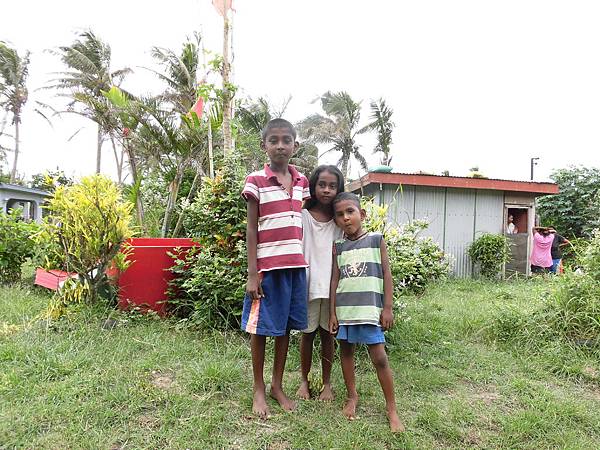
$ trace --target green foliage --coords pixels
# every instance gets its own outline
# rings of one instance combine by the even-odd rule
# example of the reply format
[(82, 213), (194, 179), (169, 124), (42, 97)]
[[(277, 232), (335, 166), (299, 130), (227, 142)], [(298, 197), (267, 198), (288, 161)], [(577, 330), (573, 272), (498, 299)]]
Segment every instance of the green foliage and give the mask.
[(89, 290), (86, 300), (95, 301), (102, 286), (106, 284), (106, 270), (119, 251), (123, 242), (133, 234), (130, 226), (132, 205), (122, 199), (118, 187), (109, 179), (101, 175), (84, 177), (78, 184), (67, 187), (59, 186), (50, 202), (48, 208), (52, 215), (52, 221), (47, 224), (47, 230), (52, 240), (60, 246), (64, 256), (65, 270), (78, 273)]
[(572, 343), (590, 348), (600, 348), (600, 231), (595, 231), (593, 237), (579, 258), (580, 270), (576, 271), (567, 270), (565, 274), (550, 280), (541, 306), (529, 312), (501, 309), (494, 319), (493, 329), (497, 339), (504, 341), (525, 341), (531, 343), (550, 342), (558, 338), (567, 340)]
[(387, 221), (388, 205), (380, 206), (374, 204), (372, 200), (363, 199), (363, 206), (367, 211), (367, 218), (363, 225), (367, 231), (379, 232), (384, 235), (389, 256), (394, 286), (396, 306), (400, 306), (399, 297), (407, 292), (422, 293), (431, 282), (447, 277), (450, 267), (449, 262), (440, 247), (429, 237), (423, 238), (418, 235), (429, 226), (426, 221), (414, 221), (399, 228), (390, 226)]
[(21, 276), (21, 268), (24, 262), (33, 255), (35, 245), (35, 241), (30, 237), (39, 229), (39, 225), (34, 222), (25, 222), (21, 215), (21, 210), (18, 209), (5, 213), (0, 212), (0, 283), (10, 283), (18, 281)]
[(61, 170), (57, 166), (56, 170), (50, 171), (33, 175), (29, 187), (42, 190), (52, 193), (55, 191), (58, 186), (68, 186), (73, 184), (73, 179), (69, 177)]
[(187, 317), (190, 322), (201, 327), (219, 329), (238, 328), (240, 324), (242, 300), (244, 296), (247, 273), (247, 263), (245, 247), (246, 205), (240, 195), (243, 185), (244, 173), (237, 162), (237, 155), (226, 160), (223, 167), (214, 179), (205, 179), (196, 200), (186, 207), (184, 226), (187, 235), (200, 243), (200, 248), (189, 251), (186, 255), (176, 254), (174, 266), (171, 270), (177, 275), (169, 290), (169, 303), (178, 315)]
[(574, 237), (590, 237), (594, 228), (598, 226), (600, 214), (600, 169), (596, 168), (576, 167), (572, 166), (566, 169), (558, 169), (552, 173), (551, 177), (559, 186), (559, 194), (541, 197), (538, 201), (538, 206), (537, 210), (541, 217), (542, 223), (547, 226), (553, 226), (560, 234), (569, 238)]
[(510, 260), (510, 246), (509, 241), (504, 235), (498, 234), (484, 233), (472, 242), (468, 249), (468, 253), (473, 262), (480, 265), (481, 275), (487, 278), (495, 279), (501, 271), (503, 265)]

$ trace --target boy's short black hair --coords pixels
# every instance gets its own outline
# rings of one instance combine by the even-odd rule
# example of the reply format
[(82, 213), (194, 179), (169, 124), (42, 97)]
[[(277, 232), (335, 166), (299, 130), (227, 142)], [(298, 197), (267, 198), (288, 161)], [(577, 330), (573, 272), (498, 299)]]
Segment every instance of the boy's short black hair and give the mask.
[(288, 128), (290, 131), (295, 141), (297, 134), (295, 128), (290, 122), (284, 119), (280, 118), (276, 118), (271, 120), (266, 124), (261, 133), (261, 139), (264, 141), (267, 137), (269, 131), (274, 128)]
[(333, 208), (336, 204), (342, 201), (349, 200), (353, 202), (360, 209), (361, 209), (360, 200), (360, 198), (355, 194), (351, 192), (340, 192), (342, 193), (337, 194), (332, 203)]

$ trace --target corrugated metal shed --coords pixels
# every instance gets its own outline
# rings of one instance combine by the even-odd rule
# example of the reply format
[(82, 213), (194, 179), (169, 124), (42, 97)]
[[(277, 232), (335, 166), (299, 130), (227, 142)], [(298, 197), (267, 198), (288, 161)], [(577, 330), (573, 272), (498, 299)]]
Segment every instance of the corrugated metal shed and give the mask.
[[(509, 180), (478, 180), (476, 184), (468, 184), (472, 181), (450, 176), (448, 182), (441, 177), (423, 176), (424, 184), (402, 184), (386, 183), (387, 177), (392, 181), (401, 176), (413, 183), (420, 181), (419, 175), (385, 174), (370, 174), (349, 185), (349, 189), (374, 197), (376, 203), (389, 205), (388, 218), (391, 223), (399, 225), (418, 219), (426, 220), (431, 225), (422, 235), (432, 237), (444, 250), (453, 262), (453, 274), (458, 277), (467, 277), (472, 275), (473, 267), (467, 252), (469, 245), (482, 233), (503, 233), (507, 204), (505, 197), (512, 203), (516, 197), (529, 199), (529, 216), (532, 224), (534, 212), (533, 198), (537, 195), (558, 192), (556, 185), (549, 183), (514, 182)], [(523, 186), (522, 194), (516, 189)]]

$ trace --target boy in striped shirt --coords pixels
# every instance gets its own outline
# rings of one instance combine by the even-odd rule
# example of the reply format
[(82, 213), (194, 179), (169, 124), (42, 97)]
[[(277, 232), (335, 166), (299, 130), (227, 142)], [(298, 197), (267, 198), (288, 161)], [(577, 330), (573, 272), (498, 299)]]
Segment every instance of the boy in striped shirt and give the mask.
[(265, 385), (263, 376), (266, 336), (275, 336), (275, 352), (270, 394), (286, 411), (295, 410), (296, 404), (283, 392), (282, 381), (289, 342), (289, 330), (304, 330), (307, 326), (306, 263), (303, 254), (301, 209), (304, 200), (310, 197), (308, 180), (288, 162), (299, 146), (293, 124), (283, 119), (273, 119), (264, 128), (261, 138), (261, 148), (266, 151), (270, 161), (264, 168), (247, 176), (242, 195), (247, 202), (247, 239), (248, 277), (242, 317), (242, 329), (251, 334), (250, 340), (253, 369), (253, 412), (261, 418), (267, 418), (270, 412), (266, 402)]
[(383, 331), (389, 329), (393, 323), (392, 303), (393, 299), (393, 282), (387, 249), (383, 237), (380, 233), (369, 233), (363, 229), (362, 223), (366, 216), (365, 210), (361, 208), (358, 196), (349, 192), (341, 192), (333, 199), (334, 217), (337, 225), (344, 231), (345, 239), (335, 241), (333, 248), (333, 265), (330, 292), (330, 315), (329, 324), (330, 332), (336, 336), (340, 344), (342, 371), (347, 390), (347, 398), (342, 412), (349, 419), (355, 419), (358, 396), (355, 383), (354, 362), (354, 355), (356, 344), (366, 344), (384, 394), (389, 425), (392, 432), (400, 432), (405, 429), (397, 414), (392, 373), (385, 350), (385, 339)]

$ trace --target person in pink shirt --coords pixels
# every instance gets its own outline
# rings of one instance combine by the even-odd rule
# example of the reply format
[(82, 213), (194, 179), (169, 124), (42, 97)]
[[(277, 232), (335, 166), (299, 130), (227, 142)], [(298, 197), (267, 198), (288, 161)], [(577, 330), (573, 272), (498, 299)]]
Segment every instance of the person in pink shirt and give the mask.
[(532, 231), (533, 235), (533, 241), (532, 250), (530, 258), (531, 268), (532, 273), (546, 273), (549, 271), (553, 264), (551, 253), (551, 248), (554, 237), (551, 233), (549, 228), (545, 227), (533, 227)]

